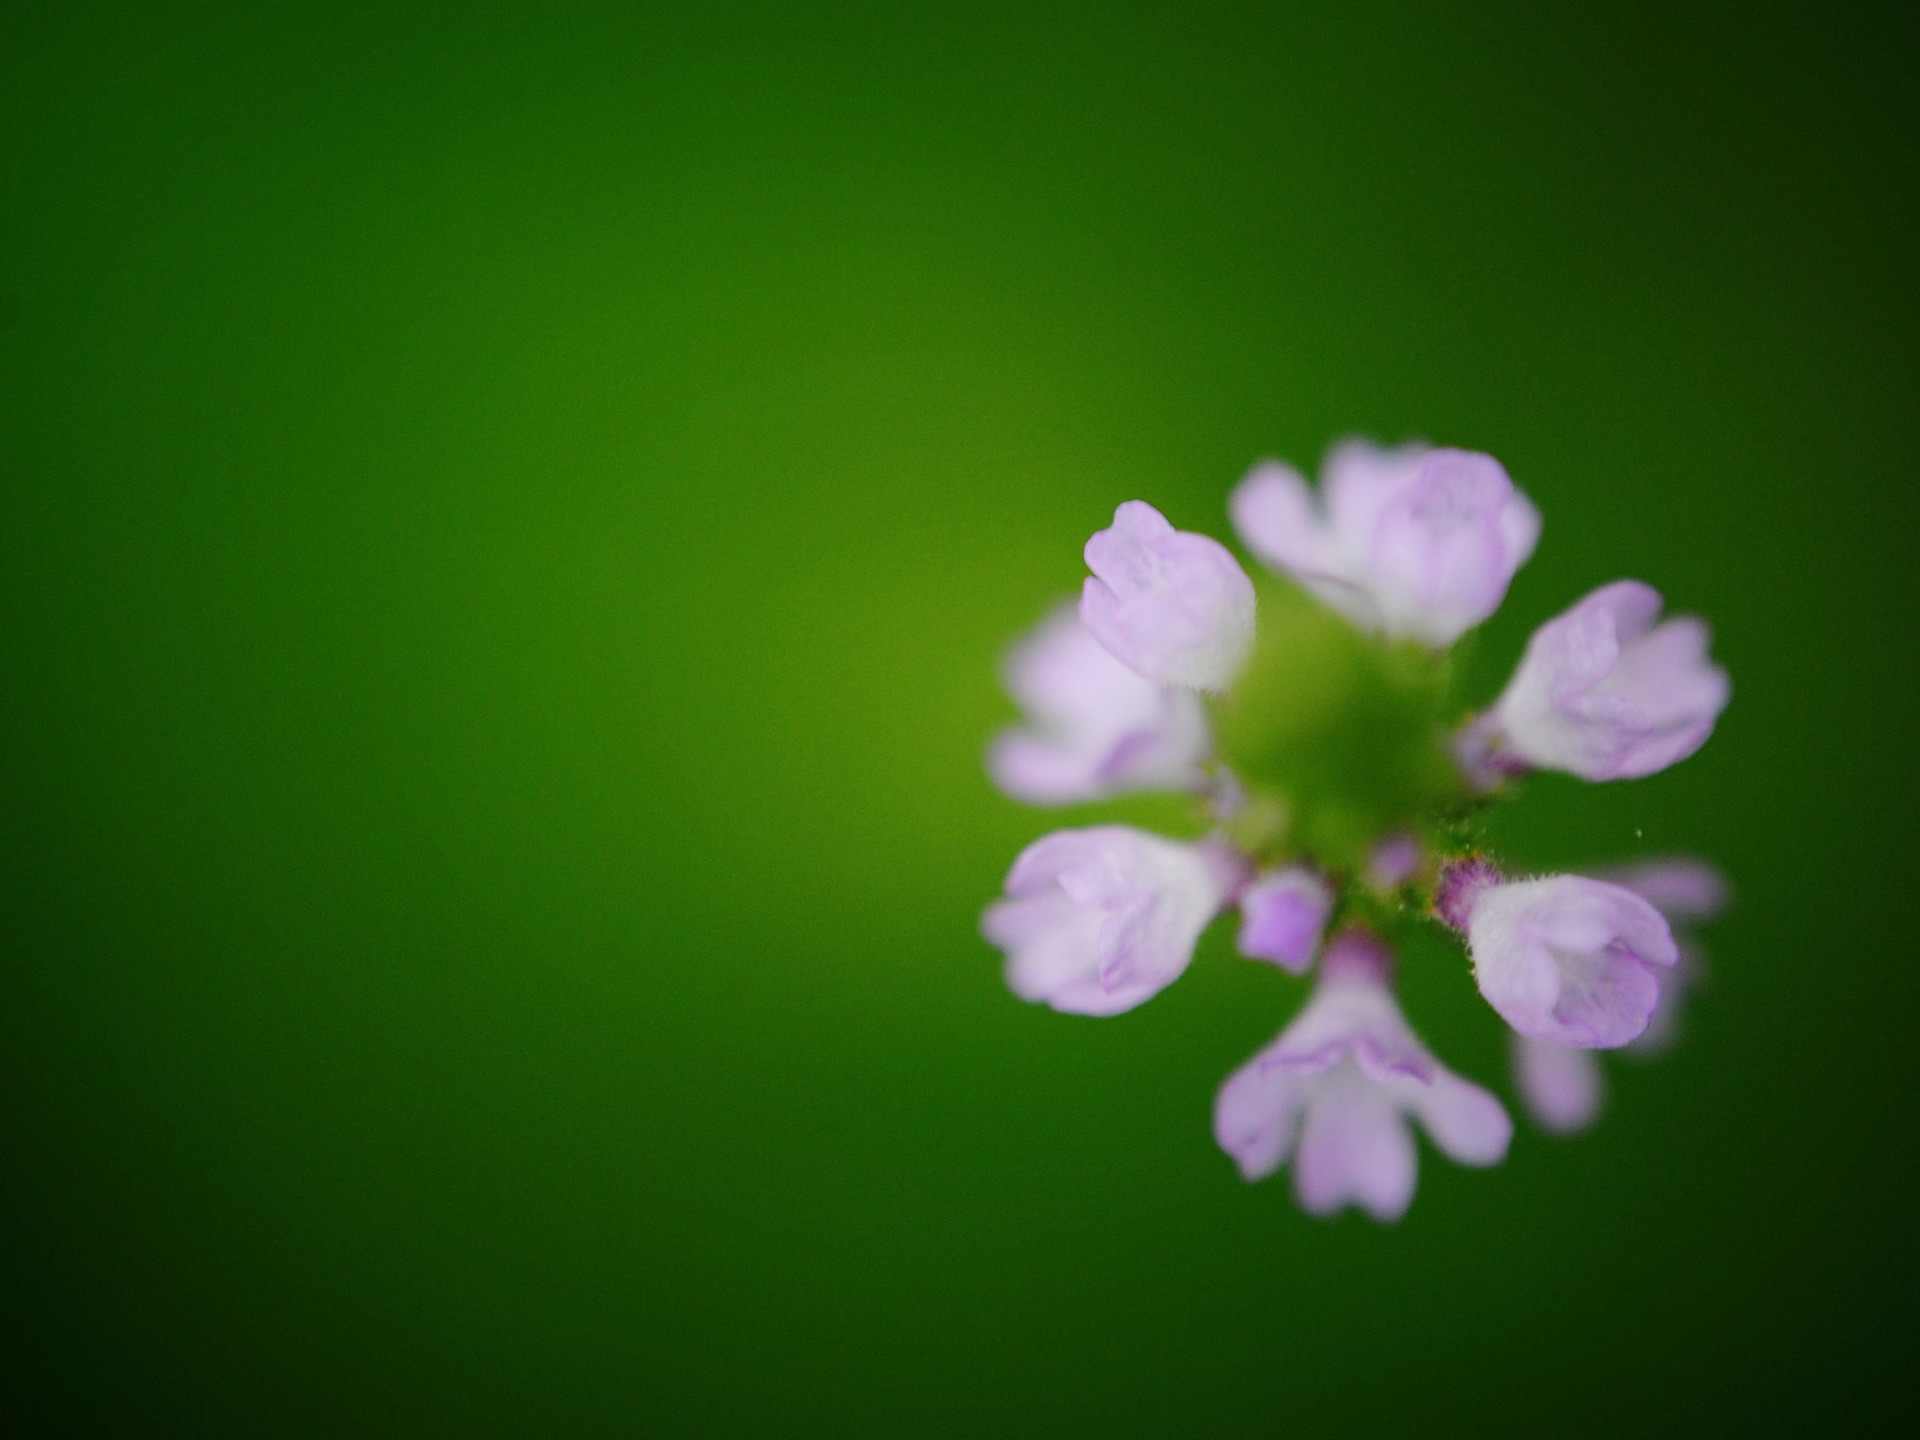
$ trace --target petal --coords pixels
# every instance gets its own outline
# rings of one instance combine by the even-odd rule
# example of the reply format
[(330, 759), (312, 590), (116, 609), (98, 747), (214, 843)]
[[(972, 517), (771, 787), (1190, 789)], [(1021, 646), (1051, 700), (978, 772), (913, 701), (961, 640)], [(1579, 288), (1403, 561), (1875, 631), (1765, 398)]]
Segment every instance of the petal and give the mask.
[(1387, 1092), (1348, 1068), (1315, 1083), (1309, 1096), (1294, 1169), (1295, 1190), (1302, 1208), (1315, 1215), (1328, 1215), (1353, 1202), (1378, 1221), (1389, 1222), (1401, 1218), (1411, 1202), (1417, 1179), (1417, 1156), (1408, 1126)]
[(1074, 717), (1095, 715), (1135, 692), (1153, 687), (1112, 657), (1080, 622), (1075, 604), (1059, 604), (1009, 650), (1003, 668), (1007, 688), (1022, 708), (1039, 717)]
[(1618, 1048), (1640, 1035), (1649, 1024), (1659, 997), (1659, 982), (1650, 967), (1635, 959), (1609, 956), (1565, 955), (1560, 957), (1560, 990), (1543, 1029), (1563, 1043), (1593, 1048)]
[(1273, 1062), (1301, 1074), (1322, 1074), (1351, 1057), (1369, 1079), (1382, 1084), (1405, 1076), (1424, 1081), (1436, 1071), (1436, 1065), (1406, 1021), (1386, 979), (1386, 948), (1371, 935), (1346, 929), (1329, 944), (1322, 961), (1320, 979), (1312, 997), (1271, 1049)]
[(1598, 1116), (1604, 1101), (1604, 1079), (1598, 1056), (1591, 1050), (1560, 1045), (1514, 1032), (1510, 1040), (1515, 1083), (1527, 1111), (1542, 1128), (1554, 1134), (1571, 1134), (1588, 1128)]
[(1268, 1061), (1273, 1047), (1269, 1046), (1230, 1075), (1217, 1094), (1214, 1111), (1214, 1134), (1218, 1145), (1235, 1160), (1245, 1180), (1254, 1181), (1267, 1177), (1284, 1164), (1292, 1150), (1310, 1081)]
[(1381, 515), (1394, 498), (1416, 482), (1430, 449), (1418, 441), (1395, 447), (1383, 447), (1356, 437), (1338, 443), (1329, 450), (1320, 472), (1321, 493), (1332, 529), (1340, 544), (1357, 559), (1369, 553)]
[(1667, 621), (1625, 647), (1605, 687), (1632, 696), (1655, 724), (1687, 718), (1709, 708), (1717, 712), (1727, 692), (1726, 676), (1707, 659), (1712, 634), (1705, 622), (1694, 616), (1679, 616)]
[(1707, 921), (1719, 915), (1728, 904), (1729, 890), (1724, 875), (1708, 861), (1688, 856), (1671, 856), (1651, 859), (1604, 871), (1597, 877), (1635, 892), (1657, 909), (1670, 921)]
[(988, 761), (996, 782), (1016, 797), (1041, 804), (1102, 798), (1126, 790), (1150, 788), (1194, 789), (1200, 781), (1199, 766), (1211, 749), (1204, 711), (1195, 696), (1152, 683), (1112, 656), (1081, 622), (1074, 603), (1058, 606), (1012, 648), (1004, 665), (1007, 687), (1026, 713), (1026, 723), (1001, 733)]
[(981, 929), (983, 936), (996, 947), (1010, 949), (1043, 943), (1075, 918), (1085, 918), (1090, 945), (1098, 930), (1098, 916), (1076, 905), (1059, 890), (1045, 890), (1036, 895), (1004, 898), (991, 903), (982, 914)]
[(1540, 513), (1527, 496), (1516, 488), (1503, 508), (1499, 520), (1500, 531), (1516, 570), (1530, 559), (1537, 545), (1542, 526)]
[(1628, 580), (1604, 585), (1535, 630), (1518, 670), (1496, 709), (1546, 710), (1571, 703), (1611, 674), (1625, 645), (1645, 631), (1663, 604), (1657, 592), (1639, 582)]
[(1626, 1047), (1627, 1051), (1642, 1058), (1658, 1055), (1671, 1048), (1679, 1037), (1681, 1016), (1691, 994), (1703, 984), (1706, 976), (1706, 961), (1699, 949), (1683, 939), (1678, 942), (1679, 959), (1673, 967), (1660, 976), (1660, 995), (1646, 1029)]
[(1089, 858), (1099, 854), (1103, 845), (1115, 843), (1124, 832), (1124, 827), (1107, 826), (1054, 831), (1029, 844), (1016, 858), (1005, 883), (1008, 895), (1032, 895), (1053, 887), (1067, 869), (1088, 863)]
[(1580, 613), (1606, 615), (1621, 648), (1630, 644), (1649, 632), (1665, 603), (1658, 591), (1642, 582), (1626, 579), (1602, 586), (1592, 592), (1573, 608)]
[(1699, 750), (1711, 736), (1714, 728), (1714, 718), (1697, 718), (1650, 735), (1640, 737), (1625, 757), (1606, 773), (1595, 775), (1594, 780), (1638, 779), (1660, 772), (1688, 758)]
[(1013, 994), (1027, 1001), (1048, 1003), (1075, 987), (1097, 982), (1100, 916), (1078, 907), (1057, 890), (1036, 897), (998, 901), (983, 915), (982, 930), (989, 942), (1006, 951), (1005, 980)]
[(1057, 1012), (1103, 1018), (1125, 1013), (1153, 998), (1170, 982), (1139, 981), (1109, 986), (1095, 976), (1081, 978), (1063, 985), (1047, 998), (1048, 1005)]
[(1153, 507), (1137, 501), (1119, 506), (1113, 526), (1090, 538), (1085, 559), (1094, 573), (1084, 584), (1079, 614), (1090, 631), (1115, 656), (1151, 681), (1195, 689), (1222, 689), (1231, 681), (1245, 661), (1253, 639), (1255, 599), (1251, 583), (1227, 549), (1208, 537), (1174, 530)]
[(1389, 632), (1444, 647), (1493, 613), (1503, 598), (1519, 560), (1507, 542), (1502, 516), (1515, 493), (1503, 468), (1492, 457), (1458, 450), (1435, 450), (1424, 460), (1417, 482), (1401, 490), (1381, 512), (1366, 557), (1366, 573), (1386, 612)]
[(987, 767), (994, 784), (1009, 797), (1035, 805), (1065, 805), (1103, 798), (1105, 793), (1097, 781), (1098, 765), (1082, 753), (1023, 729), (1011, 727), (995, 738), (988, 752)]
[(1296, 975), (1305, 973), (1318, 950), (1322, 933), (1332, 907), (1334, 894), (1318, 874), (1306, 866), (1289, 866), (1255, 880), (1239, 897), (1242, 920), (1236, 944), (1240, 953), (1250, 958), (1267, 960)]
[(1401, 1082), (1398, 1091), (1405, 1105), (1415, 1114), (1437, 1147), (1457, 1163), (1480, 1167), (1499, 1164), (1505, 1159), (1513, 1131), (1512, 1122), (1501, 1102), (1487, 1090), (1437, 1065), (1435, 1077), (1428, 1084)]
[(1264, 461), (1253, 469), (1235, 489), (1229, 501), (1229, 515), (1242, 542), (1258, 559), (1288, 574), (1333, 573), (1336, 567), (1330, 532), (1303, 477), (1291, 467), (1276, 461)]
[(1108, 987), (1100, 977), (1102, 915), (1075, 904), (1057, 888), (1031, 898), (1000, 901), (988, 908), (981, 928), (990, 942), (1006, 950), (1005, 981), (1015, 996), (1068, 1013), (1102, 1016), (1120, 1013), (1148, 1000), (1174, 978), (1157, 983), (1138, 981)]

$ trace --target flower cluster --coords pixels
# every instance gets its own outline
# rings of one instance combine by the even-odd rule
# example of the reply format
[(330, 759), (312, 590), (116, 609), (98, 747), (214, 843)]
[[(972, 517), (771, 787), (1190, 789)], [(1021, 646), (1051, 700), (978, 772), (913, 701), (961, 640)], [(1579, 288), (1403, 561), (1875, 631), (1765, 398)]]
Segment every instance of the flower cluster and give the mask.
[(1328, 454), (1317, 491), (1285, 464), (1262, 463), (1233, 492), (1229, 510), (1240, 541), (1272, 573), (1253, 578), (1217, 540), (1176, 529), (1148, 503), (1128, 501), (1087, 544), (1085, 588), (1012, 650), (1006, 680), (1025, 717), (993, 742), (988, 768), (1007, 794), (1040, 805), (1082, 804), (1152, 791), (1186, 795), (1187, 832), (1173, 838), (1117, 822), (1054, 832), (1024, 850), (982, 923), (1016, 996), (1072, 1014), (1109, 1016), (1144, 1003), (1184, 973), (1208, 924), (1236, 908), (1238, 952), (1300, 977), (1317, 970), (1309, 1000), (1276, 1039), (1225, 1080), (1214, 1105), (1215, 1138), (1250, 1181), (1290, 1164), (1299, 1204), (1318, 1215), (1355, 1205), (1382, 1222), (1404, 1214), (1417, 1183), (1411, 1119), (1454, 1161), (1485, 1167), (1505, 1158), (1513, 1125), (1493, 1094), (1442, 1066), (1420, 1043), (1394, 997), (1394, 941), (1413, 925), (1436, 923), (1464, 939), (1479, 992), (1512, 1030), (1514, 1079), (1524, 1104), (1545, 1129), (1568, 1133), (1597, 1115), (1604, 1087), (1595, 1051), (1664, 1044), (1701, 961), (1678, 926), (1708, 919), (1724, 905), (1724, 884), (1704, 862), (1671, 858), (1593, 875), (1506, 876), (1475, 844), (1474, 817), (1536, 769), (1603, 781), (1649, 776), (1703, 745), (1730, 695), (1699, 619), (1661, 617), (1662, 597), (1636, 580), (1606, 584), (1539, 628), (1503, 693), (1476, 714), (1454, 700), (1451, 647), (1496, 610), (1540, 536), (1540, 514), (1492, 457), (1460, 450), (1347, 441)]

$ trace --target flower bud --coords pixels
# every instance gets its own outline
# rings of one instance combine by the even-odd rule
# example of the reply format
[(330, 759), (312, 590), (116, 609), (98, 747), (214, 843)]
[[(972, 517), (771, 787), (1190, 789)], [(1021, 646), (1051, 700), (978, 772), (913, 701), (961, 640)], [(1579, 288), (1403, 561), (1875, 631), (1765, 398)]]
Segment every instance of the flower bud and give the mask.
[(1701, 620), (1686, 615), (1655, 625), (1663, 603), (1656, 590), (1633, 580), (1603, 586), (1536, 631), (1512, 680), (1489, 713), (1469, 731), (1463, 758), (1471, 772), (1497, 771), (1512, 764), (1563, 771), (1594, 781), (1644, 777), (1688, 757), (1706, 741), (1731, 694), (1727, 674), (1708, 659), (1709, 631)]
[(1614, 1048), (1627, 1044), (1646, 1028), (1660, 996), (1661, 972), (1674, 965), (1679, 955), (1666, 920), (1643, 898), (1620, 886), (1568, 874), (1511, 883), (1492, 878), (1484, 862), (1470, 861), (1443, 874), (1436, 907), (1443, 920), (1466, 934), (1477, 982), (1484, 997), (1511, 1027), (1529, 1037), (1582, 1048)]
[(1017, 996), (1072, 1013), (1109, 1016), (1141, 1004), (1180, 976), (1190, 962), (1197, 938), (1244, 875), (1244, 861), (1217, 843), (1189, 844), (1162, 839), (1131, 827), (1110, 825), (1054, 832), (1031, 845), (1018, 857), (1006, 882), (1007, 897), (986, 909), (981, 926), (987, 939), (1007, 953), (1006, 981)]
[(1532, 553), (1540, 528), (1539, 514), (1493, 458), (1476, 452), (1408, 446), (1388, 451), (1357, 440), (1335, 447), (1324, 466), (1318, 503), (1297, 471), (1272, 461), (1258, 466), (1238, 487), (1229, 505), (1240, 538), (1260, 559), (1282, 571), (1363, 629), (1443, 648), (1498, 609), (1513, 575)]
[(1208, 536), (1176, 530), (1155, 508), (1139, 500), (1119, 506), (1112, 526), (1095, 534), (1085, 546), (1085, 559), (1093, 574), (1084, 584), (1079, 612), (1087, 627), (1112, 654), (1146, 678), (1162, 684), (1202, 690), (1224, 690), (1243, 666), (1253, 641), (1255, 600), (1252, 584), (1230, 552)]

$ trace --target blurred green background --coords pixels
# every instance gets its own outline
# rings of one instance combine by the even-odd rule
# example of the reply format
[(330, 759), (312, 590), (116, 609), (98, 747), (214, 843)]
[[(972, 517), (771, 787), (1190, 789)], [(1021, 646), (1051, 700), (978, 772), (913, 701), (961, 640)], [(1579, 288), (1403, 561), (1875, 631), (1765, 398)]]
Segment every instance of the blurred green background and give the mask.
[[(8, 1396), (34, 1433), (253, 1435), (1689, 1433), (1867, 1420), (1896, 1395), (1914, 1286), (1916, 294), (1914, 12), (1743, 6), (1279, 7), (234, 5), (217, 10), (0, 4), (0, 941)], [(1244, 1187), (1208, 1135), (1213, 1088), (1297, 1006), (1302, 986), (1209, 938), (1187, 979), (1134, 1015), (1080, 1022), (1011, 1000), (975, 924), (1018, 846), (1061, 820), (999, 800), (981, 774), (1002, 644), (1080, 578), (1079, 544), (1129, 497), (1222, 535), (1227, 489), (1263, 453), (1303, 462), (1350, 431), (1491, 449), (1545, 512), (1544, 542), (1475, 652), (1489, 694), (1536, 623), (1597, 583), (1631, 573), (1713, 619), (1737, 697), (1698, 759), (1638, 785), (1538, 782), (1501, 825), (1511, 855), (1542, 866), (1689, 848), (1718, 858), (1740, 891), (1682, 1047), (1660, 1065), (1612, 1065), (1613, 1105), (1593, 1135), (1563, 1143), (1524, 1126), (1504, 1169), (1468, 1173), (1426, 1154), (1419, 1200), (1399, 1228), (1301, 1217), (1281, 1182)], [(1500, 1032), (1455, 955), (1438, 946), (1404, 965), (1408, 1010), (1446, 1059), (1508, 1094)]]

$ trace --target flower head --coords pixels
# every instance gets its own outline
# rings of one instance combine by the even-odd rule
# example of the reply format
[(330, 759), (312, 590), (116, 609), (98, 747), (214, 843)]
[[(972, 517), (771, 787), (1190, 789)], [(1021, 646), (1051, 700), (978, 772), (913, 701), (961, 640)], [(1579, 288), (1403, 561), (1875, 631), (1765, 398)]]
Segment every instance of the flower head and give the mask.
[(1536, 631), (1516, 672), (1498, 701), (1462, 738), (1462, 758), (1470, 770), (1483, 776), (1514, 767), (1563, 770), (1594, 782), (1647, 776), (1688, 757), (1706, 741), (1731, 694), (1727, 674), (1708, 659), (1709, 630), (1701, 620), (1686, 615), (1655, 625), (1663, 604), (1658, 592), (1636, 581), (1621, 581), (1600, 588)]
[(1084, 584), (1079, 611), (1088, 628), (1111, 653), (1147, 679), (1163, 684), (1202, 690), (1225, 689), (1243, 665), (1253, 639), (1255, 600), (1252, 584), (1230, 552), (1208, 536), (1176, 530), (1155, 508), (1139, 500), (1120, 505), (1111, 527), (1095, 534), (1085, 546), (1085, 561), (1094, 574)]
[(1318, 503), (1298, 471), (1273, 461), (1257, 466), (1235, 491), (1230, 507), (1236, 528), (1249, 549), (1362, 628), (1443, 648), (1496, 611), (1516, 570), (1531, 556), (1540, 530), (1539, 514), (1492, 457), (1472, 452), (1411, 445), (1388, 451), (1359, 440), (1336, 446), (1323, 467)]
[(1620, 886), (1568, 874), (1518, 882), (1503, 882), (1481, 861), (1452, 866), (1443, 878), (1437, 905), (1441, 917), (1466, 934), (1477, 981), (1484, 997), (1511, 1027), (1533, 1038), (1579, 1047), (1612, 1048), (1627, 1044), (1645, 1029), (1657, 1004), (1660, 986), (1657, 970), (1673, 966), (1678, 954), (1666, 920), (1646, 900)]
[(1238, 907), (1238, 951), (1298, 976), (1320, 966), (1312, 998), (1275, 1040), (1225, 1081), (1214, 1107), (1215, 1136), (1249, 1180), (1291, 1163), (1299, 1203), (1320, 1215), (1354, 1204), (1383, 1222), (1404, 1213), (1416, 1186), (1415, 1122), (1457, 1161), (1488, 1166), (1504, 1158), (1513, 1128), (1498, 1100), (1439, 1064), (1409, 1028), (1390, 987), (1391, 953), (1382, 939), (1436, 918), (1464, 938), (1480, 993), (1512, 1029), (1512, 1061), (1521, 1100), (1546, 1129), (1566, 1133), (1590, 1124), (1603, 1106), (1605, 1076), (1594, 1050), (1662, 1044), (1699, 960), (1670, 925), (1707, 917), (1724, 902), (1724, 882), (1701, 862), (1665, 859), (1596, 878), (1565, 875), (1510, 881), (1482, 854), (1481, 810), (1519, 793), (1502, 779), (1538, 767), (1603, 781), (1649, 774), (1686, 756), (1706, 739), (1729, 694), (1697, 619), (1659, 620), (1660, 596), (1633, 581), (1604, 587), (1537, 631), (1506, 692), (1464, 728), (1452, 642), (1494, 612), (1539, 537), (1540, 515), (1493, 458), (1464, 451), (1352, 442), (1330, 452), (1317, 491), (1286, 465), (1257, 466), (1231, 497), (1232, 519), (1249, 549), (1299, 584), (1265, 589), (1257, 638), (1254, 584), (1216, 541), (1174, 529), (1151, 505), (1130, 501), (1084, 548), (1089, 568), (1076, 615), (1056, 612), (1011, 654), (1007, 680), (1025, 716), (996, 739), (988, 763), (1004, 790), (1035, 803), (1099, 800), (1138, 790), (1169, 790), (1208, 839), (1183, 844), (1119, 824), (1057, 832), (1026, 849), (982, 923), (1015, 994), (1066, 1012), (1106, 1016), (1136, 1007), (1186, 970), (1201, 932), (1222, 909)]
[(1018, 857), (1006, 882), (1007, 897), (987, 909), (982, 928), (989, 941), (1006, 951), (1006, 981), (1016, 995), (1070, 1013), (1110, 1016), (1147, 1001), (1186, 970), (1199, 935), (1241, 877), (1235, 857), (1213, 846), (1172, 842), (1126, 826), (1110, 825), (1052, 833), (1031, 845)]
[(1347, 930), (1328, 945), (1314, 997), (1278, 1038), (1230, 1076), (1217, 1096), (1214, 1115), (1215, 1137), (1249, 1181), (1264, 1178), (1292, 1159), (1297, 1198), (1310, 1213), (1327, 1214), (1353, 1203), (1381, 1222), (1399, 1218), (1412, 1200), (1418, 1159), (1406, 1117), (1416, 1118), (1443, 1152), (1464, 1165), (1489, 1166), (1503, 1160), (1512, 1134), (1511, 1120), (1493, 1095), (1450, 1072), (1429, 1054), (1408, 1026), (1388, 985), (1390, 954), (1377, 938), (1363, 931)]
[(1201, 766), (1211, 747), (1208, 721), (1196, 695), (1153, 683), (1118, 660), (1084, 627), (1072, 605), (1056, 609), (1011, 651), (1006, 668), (1007, 686), (1027, 714), (1027, 723), (1001, 732), (989, 752), (989, 770), (1001, 788), (1014, 797), (1038, 804), (1078, 803), (1138, 790), (1194, 790), (1201, 784)]

